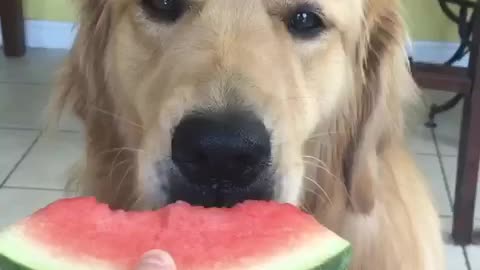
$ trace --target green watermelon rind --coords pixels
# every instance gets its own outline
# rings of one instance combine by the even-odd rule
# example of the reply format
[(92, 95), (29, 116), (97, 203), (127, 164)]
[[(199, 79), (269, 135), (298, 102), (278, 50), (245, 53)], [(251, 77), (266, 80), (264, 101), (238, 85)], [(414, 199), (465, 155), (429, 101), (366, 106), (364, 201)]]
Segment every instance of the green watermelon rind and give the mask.
[(4, 256), (0, 255), (0, 270), (35, 270), (30, 268), (18, 264), (14, 262), (8, 258)]
[[(309, 243), (307, 243), (301, 247), (295, 249), (295, 251), (284, 254), (278, 254), (274, 255), (264, 263), (248, 269), (248, 270), (347, 270), (350, 264), (352, 253), (351, 245), (346, 241), (340, 238), (331, 232), (328, 232), (328, 236), (324, 235), (320, 237), (313, 236)], [(244, 268), (239, 269), (240, 270), (247, 270)], [(330, 237), (327, 241), (325, 238)]]
[[(82, 265), (77, 265), (69, 259), (62, 259), (62, 256), (53, 252), (41, 244), (26, 238), (21, 225), (16, 225), (14, 228), (8, 229), (0, 234), (0, 270), (29, 270), (31, 265), (35, 265), (35, 269), (31, 270), (49, 270), (58, 269), (81, 270), (93, 269), (97, 270), (119, 270), (120, 268), (116, 267), (111, 264), (104, 261), (97, 260), (90, 258), (81, 258)], [(13, 268), (15, 264), (17, 268)], [(53, 260), (49, 258), (56, 258)], [(5, 268), (8, 266), (12, 268)], [(3, 260), (5, 258), (8, 260)]]
[[(0, 234), (0, 270), (62, 270), (66, 269), (73, 270), (129, 270), (105, 261), (98, 260), (91, 258), (78, 258), (77, 263), (72, 259), (56, 254), (40, 243), (35, 243), (34, 239), (27, 239), (20, 225), (15, 227)], [(233, 265), (227, 269), (222, 266), (222, 270), (347, 270), (351, 256), (351, 246), (345, 241), (332, 233), (321, 237), (314, 236), (306, 243), (300, 247), (289, 249), (289, 253), (274, 254), (269, 258), (260, 258), (261, 261), (250, 267), (240, 267)], [(35, 269), (30, 268), (34, 265)]]
[[(323, 264), (312, 269), (307, 270), (347, 270), (349, 266), (351, 253), (351, 249), (347, 248), (342, 252), (338, 254), (333, 258), (327, 262)], [(0, 255), (0, 270), (37, 270), (24, 266), (20, 265), (14, 262), (8, 258)]]

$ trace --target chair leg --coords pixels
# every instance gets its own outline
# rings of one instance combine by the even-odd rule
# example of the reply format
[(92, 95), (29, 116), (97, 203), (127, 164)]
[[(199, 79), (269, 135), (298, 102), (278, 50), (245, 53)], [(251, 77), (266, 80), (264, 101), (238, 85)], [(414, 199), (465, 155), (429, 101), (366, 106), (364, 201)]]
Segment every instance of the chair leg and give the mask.
[(461, 135), (459, 149), (456, 190), (455, 197), (454, 209), (453, 238), (456, 243), (462, 245), (467, 245), (472, 243), (475, 203), (478, 180), (478, 174), (480, 158), (480, 86), (478, 80), (474, 86), (471, 95), (465, 96), (465, 101), (461, 131)]
[(1, 19), (3, 42), (5, 55), (11, 57), (17, 57), (22, 56), (26, 53), (25, 37), (25, 33), (22, 0), (9, 0), (5, 1), (1, 1), (0, 6), (2, 10)]

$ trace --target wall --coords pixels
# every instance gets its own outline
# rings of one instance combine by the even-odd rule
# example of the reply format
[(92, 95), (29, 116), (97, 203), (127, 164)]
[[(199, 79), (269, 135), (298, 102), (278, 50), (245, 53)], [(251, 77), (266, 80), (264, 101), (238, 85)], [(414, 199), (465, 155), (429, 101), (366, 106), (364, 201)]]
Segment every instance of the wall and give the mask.
[[(404, 8), (403, 13), (413, 39), (416, 40), (441, 41), (456, 41), (456, 30), (453, 24), (450, 24), (448, 20), (442, 13), (438, 4), (438, 0), (403, 0)], [(25, 0), (26, 16), (31, 19), (40, 20), (65, 21), (73, 21), (76, 17), (72, 3), (82, 0)], [(333, 1), (342, 1), (340, 0), (330, 0)]]
[[(65, 21), (75, 21), (76, 15), (72, 3), (82, 0), (24, 0), (25, 15), (27, 18), (35, 20)], [(8, 0), (0, 0), (1, 1), (10, 1)]]
[(457, 30), (454, 24), (450, 22), (441, 9), (438, 3), (438, 0), (403, 0), (403, 4), (404, 6), (402, 12), (407, 23), (410, 34), (414, 40), (431, 41), (457, 41)]

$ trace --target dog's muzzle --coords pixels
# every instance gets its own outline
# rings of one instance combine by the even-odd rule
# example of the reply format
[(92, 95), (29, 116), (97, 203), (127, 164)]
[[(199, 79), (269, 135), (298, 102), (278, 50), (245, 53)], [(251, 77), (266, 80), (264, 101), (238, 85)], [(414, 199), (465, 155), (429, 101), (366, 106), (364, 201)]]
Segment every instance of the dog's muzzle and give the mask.
[(175, 165), (170, 175), (169, 192), (170, 202), (181, 200), (197, 205), (224, 207), (228, 207), (245, 200), (270, 200), (273, 195), (273, 185), (271, 163), (271, 144), (270, 135), (262, 121), (251, 112), (235, 111), (237, 112), (219, 112), (197, 113), (186, 116), (174, 130), (172, 141), (172, 160)]

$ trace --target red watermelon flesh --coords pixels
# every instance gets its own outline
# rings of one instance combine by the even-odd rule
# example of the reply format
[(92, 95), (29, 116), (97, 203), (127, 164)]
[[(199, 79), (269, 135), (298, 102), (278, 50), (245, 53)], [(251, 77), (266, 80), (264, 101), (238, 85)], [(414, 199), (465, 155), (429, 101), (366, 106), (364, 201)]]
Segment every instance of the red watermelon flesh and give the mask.
[(249, 201), (230, 209), (196, 207), (183, 203), (175, 203), (157, 211), (137, 212), (111, 211), (105, 204), (99, 204), (94, 198), (76, 198), (62, 200), (48, 206), (0, 234), (0, 269), (4, 270), (7, 260), (10, 267), (24, 267), (16, 269), (51, 270), (115, 269), (124, 270), (133, 269), (142, 255), (151, 249), (161, 249), (170, 253), (176, 262), (178, 270), (246, 270), (250, 269), (295, 270), (313, 269), (338, 270), (346, 269), (350, 251), (348, 243), (317, 223), (314, 218), (304, 213), (292, 205), (269, 202)]

